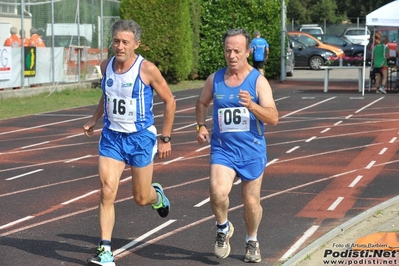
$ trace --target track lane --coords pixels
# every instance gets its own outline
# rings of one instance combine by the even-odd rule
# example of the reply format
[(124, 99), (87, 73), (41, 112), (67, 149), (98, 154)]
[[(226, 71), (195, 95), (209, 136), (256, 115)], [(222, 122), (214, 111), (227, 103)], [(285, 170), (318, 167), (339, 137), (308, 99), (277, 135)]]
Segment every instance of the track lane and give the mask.
[[(393, 118), (377, 116), (382, 107), (369, 106), (357, 115), (353, 113), (371, 102), (356, 104), (343, 108), (339, 106), (340, 94), (331, 100), (315, 105), (329, 97), (315, 95), (314, 99), (305, 99), (301, 102), (293, 96), (276, 95), (281, 113), (296, 113), (282, 119), (277, 127), (267, 127), (267, 136), (269, 144), (269, 162), (275, 161), (267, 167), (262, 193), (262, 203), (265, 215), (261, 225), (261, 240), (262, 254), (267, 262), (277, 261), (314, 223), (320, 223), (320, 228), (315, 231), (308, 241), (330, 228), (334, 223), (334, 218), (321, 222), (313, 217), (301, 217), (297, 215), (321, 192), (342, 175), (347, 174), (337, 170), (344, 167), (352, 168), (348, 164), (352, 155), (343, 160), (336, 160), (344, 154), (356, 154), (370, 146), (381, 152), (381, 146), (385, 147), (388, 139), (384, 138), (375, 143), (371, 142), (379, 134), (394, 133), (393, 122), (398, 121)], [(164, 185), (173, 204), (170, 220), (177, 220), (145, 240), (116, 259), (119, 265), (131, 265), (132, 261), (160, 265), (191, 265), (206, 264), (241, 265), (244, 233), (240, 225), (232, 242), (233, 248), (232, 257), (222, 261), (213, 258), (212, 245), (214, 238), (214, 223), (208, 204), (202, 204), (200, 208), (194, 206), (208, 198), (207, 176), (209, 161), (208, 148), (197, 145), (195, 138), (195, 119), (193, 106), (196, 97), (184, 96), (188, 99), (179, 100), (173, 136), (173, 156), (166, 161), (156, 160), (155, 179)], [(79, 134), (82, 120), (76, 120), (45, 131), (50, 142), (41, 147), (32, 147), (20, 152), (16, 134), (11, 134), (15, 141), (5, 157), (10, 157), (10, 151), (25, 155), (12, 157), (2, 167), (11, 163), (31, 168), (30, 165), (45, 165), (50, 159), (58, 159), (48, 165), (54, 167), (58, 173), (47, 190), (36, 189), (47, 194), (50, 188), (58, 193), (48, 195), (52, 204), (35, 212), (31, 209), (41, 204), (41, 200), (32, 203), (26, 211), (17, 206), (9, 206), (24, 217), (45, 211), (45, 219), (38, 221), (28, 220), (8, 230), (1, 231), (0, 245), (6, 237), (18, 236), (28, 243), (46, 243), (45, 239), (32, 231), (45, 233), (47, 241), (59, 248), (61, 256), (51, 252), (43, 256), (39, 251), (28, 253), (26, 257), (56, 265), (64, 261), (77, 266), (86, 258), (97, 239), (96, 230), (91, 229), (97, 225), (96, 216), (97, 193), (92, 194), (73, 202), (63, 209), (51, 209), (64, 202), (97, 189), (96, 166), (96, 156), (84, 158), (88, 153), (82, 151), (82, 146), (96, 152), (97, 140), (73, 137), (70, 143), (62, 133), (68, 127), (68, 135)], [(130, 194), (131, 188), (129, 180), (122, 182), (119, 192), (117, 206), (118, 214), (114, 245), (116, 249), (122, 247), (167, 221), (161, 219), (147, 208), (139, 208), (133, 204)], [(238, 184), (232, 193), (231, 216), (233, 222), (242, 220), (242, 209)], [(28, 191), (1, 197), (9, 202), (19, 201)], [(10, 166), (8, 171), (0, 172), (0, 199), (3, 185), (3, 174), (18, 170)], [(9, 251), (15, 256), (19, 250), (31, 250), (21, 245), (15, 245)], [(369, 185), (376, 183), (388, 164), (382, 163), (379, 174)], [(65, 168), (65, 161), (83, 157), (72, 163), (71, 169)], [(29, 164), (35, 152), (40, 154), (41, 159)], [(385, 151), (394, 158), (396, 147)], [(38, 138), (32, 138), (28, 145), (40, 143)], [(324, 160), (337, 161), (334, 165), (323, 164)], [(59, 229), (56, 224), (70, 233), (56, 233)], [(29, 182), (17, 184), (29, 189), (30, 178)], [(129, 171), (125, 170), (123, 179), (129, 179)], [(82, 168), (86, 172), (93, 175), (79, 175)], [(80, 177), (86, 181), (67, 182)], [(289, 153), (285, 152), (296, 146), (301, 147)], [(162, 117), (158, 116), (155, 123), (160, 124)], [(357, 201), (364, 201), (361, 192)], [(0, 142), (8, 142), (1, 135)], [(45, 155), (50, 150), (56, 155)], [(41, 198), (32, 193), (30, 198)], [(377, 196), (370, 205), (379, 201)], [(328, 126), (330, 131), (321, 133)], [(313, 135), (317, 138), (307, 142)], [(20, 138), (29, 138), (30, 133)], [(38, 180), (47, 180), (44, 175)], [(359, 157), (371, 155), (367, 152)], [(18, 162), (24, 156), (26, 161)], [(70, 196), (70, 191), (78, 192)], [(5, 208), (2, 212), (11, 213)], [(146, 225), (139, 221), (148, 221)], [(1, 217), (0, 226), (4, 224)], [(75, 191), (79, 186), (83, 189)], [(58, 198), (63, 193), (62, 200)]]

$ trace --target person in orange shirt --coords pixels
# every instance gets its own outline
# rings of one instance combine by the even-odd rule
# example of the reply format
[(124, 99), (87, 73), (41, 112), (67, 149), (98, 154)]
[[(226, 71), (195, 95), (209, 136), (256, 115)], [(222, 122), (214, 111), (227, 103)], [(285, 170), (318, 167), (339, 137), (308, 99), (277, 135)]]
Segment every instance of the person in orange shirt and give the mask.
[(17, 29), (16, 27), (12, 27), (11, 26), (10, 31), (11, 36), (5, 40), (4, 45), (4, 46), (17, 47), (21, 47), (21, 41), (19, 37), (17, 35)]
[(21, 43), (23, 43), (24, 48), (25, 47), (29, 46), (29, 38), (26, 37), (25, 30), (22, 32), (22, 30), (19, 31)]
[(29, 46), (40, 47), (46, 47), (45, 43), (44, 42), (41, 38), (37, 33), (37, 29), (32, 27), (30, 31), (31, 37), (29, 40)]

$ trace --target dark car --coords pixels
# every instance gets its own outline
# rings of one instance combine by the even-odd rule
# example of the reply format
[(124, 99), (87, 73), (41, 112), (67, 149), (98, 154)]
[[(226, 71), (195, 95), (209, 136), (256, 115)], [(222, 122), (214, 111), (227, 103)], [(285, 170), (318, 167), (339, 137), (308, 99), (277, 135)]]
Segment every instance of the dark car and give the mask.
[(309, 67), (314, 70), (318, 69), (322, 66), (324, 66), (327, 61), (331, 58), (336, 58), (337, 56), (335, 53), (329, 50), (321, 48), (309, 46), (302, 42), (294, 38), (290, 37), (290, 41), (292, 42), (295, 60), (295, 67)]
[[(78, 44), (78, 36), (66, 35), (55, 35), (54, 38), (54, 47), (63, 47), (67, 48), (71, 46), (87, 46), (91, 47), (91, 42), (87, 40), (84, 36), (80, 36)], [(42, 38), (46, 45), (46, 47), (51, 47), (52, 45), (52, 36), (43, 36)]]
[(312, 35), (322, 42), (326, 44), (328, 44), (340, 47), (344, 52), (345, 56), (349, 56), (362, 57), (364, 53), (364, 46), (360, 44), (355, 44), (343, 37), (337, 35), (329, 34), (314, 34), (316, 35)]

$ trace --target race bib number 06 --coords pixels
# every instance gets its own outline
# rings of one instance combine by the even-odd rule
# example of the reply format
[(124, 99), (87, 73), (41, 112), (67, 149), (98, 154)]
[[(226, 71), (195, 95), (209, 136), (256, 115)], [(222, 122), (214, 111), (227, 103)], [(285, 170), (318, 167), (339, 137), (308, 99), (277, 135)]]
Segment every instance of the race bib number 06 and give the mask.
[(222, 108), (218, 110), (218, 120), (220, 131), (221, 133), (230, 132), (235, 132), (250, 131), (250, 115), (248, 109), (244, 107), (235, 107), (233, 108)]
[(136, 115), (136, 99), (132, 98), (109, 97), (108, 98), (107, 107), (108, 111), (108, 115), (111, 121), (115, 121), (129, 123), (133, 123), (137, 120)]

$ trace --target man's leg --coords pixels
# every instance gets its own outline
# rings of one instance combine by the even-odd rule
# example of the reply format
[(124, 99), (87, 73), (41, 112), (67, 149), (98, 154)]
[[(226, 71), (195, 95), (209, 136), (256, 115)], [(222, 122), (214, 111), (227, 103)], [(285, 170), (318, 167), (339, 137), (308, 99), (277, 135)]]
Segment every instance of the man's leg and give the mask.
[(381, 85), (381, 73), (378, 72), (374, 75), (376, 75), (376, 80), (375, 84), (376, 86), (376, 90), (377, 94), (379, 92), (379, 88)]
[(101, 240), (95, 254), (86, 261), (90, 264), (113, 266), (115, 265), (113, 255), (111, 251), (111, 243), (112, 233), (115, 221), (115, 213), (114, 204), (118, 188), (120, 177), (125, 167), (125, 163), (108, 157), (100, 156), (99, 159), (99, 173), (101, 184), (101, 195), (99, 207), (99, 216), (98, 216), (100, 228), (100, 234)]
[(261, 260), (259, 245), (257, 239), (257, 234), (260, 223), (261, 222), (263, 209), (260, 203), (260, 192), (263, 176), (263, 172), (260, 177), (254, 180), (248, 181), (244, 181), (242, 185), (242, 194), (244, 206), (244, 216), (247, 232), (246, 250), (246, 254), (244, 260), (246, 262), (260, 262)]
[(382, 70), (382, 78), (381, 85), (385, 87), (384, 88), (386, 87), (388, 75), (388, 69), (387, 67), (383, 67)]
[(153, 162), (148, 165), (144, 167), (139, 168), (135, 167), (131, 167), (132, 178), (133, 186), (133, 196), (135, 201), (139, 206), (143, 206), (156, 203), (157, 199), (157, 195), (155, 189), (151, 185), (153, 177)]
[(123, 171), (125, 167), (125, 163), (111, 158), (100, 156), (99, 159), (99, 172), (101, 184), (101, 196), (99, 208), (99, 219), (101, 239), (111, 241), (112, 233), (115, 221), (115, 213), (114, 204), (117, 193), (120, 178)]
[(217, 232), (215, 245), (214, 247), (214, 251), (217, 258), (226, 258), (230, 253), (231, 248), (229, 242), (230, 237), (234, 234), (234, 228), (231, 222), (228, 221), (229, 194), (231, 190), (236, 174), (234, 170), (225, 166), (218, 164), (211, 164), (210, 185), (210, 202), (212, 210), (216, 218), (217, 224)]
[(263, 177), (263, 173), (259, 178), (249, 181), (244, 181), (242, 184), (242, 194), (244, 206), (244, 217), (246, 225), (247, 233), (249, 237), (256, 237), (259, 225), (261, 221), (263, 209), (260, 203), (260, 191)]
[(234, 170), (225, 166), (217, 164), (211, 164), (210, 189), (210, 202), (212, 210), (216, 218), (216, 221), (220, 224), (226, 221), (228, 217), (229, 198), (229, 194), (231, 190), (236, 174)]
[(132, 176), (133, 184), (133, 196), (135, 201), (138, 205), (143, 206), (151, 204), (153, 209), (156, 210), (161, 217), (164, 218), (169, 215), (170, 205), (168, 198), (164, 195), (163, 189), (161, 185), (157, 183), (152, 183), (153, 175), (153, 161), (149, 165), (142, 167), (131, 167)]

